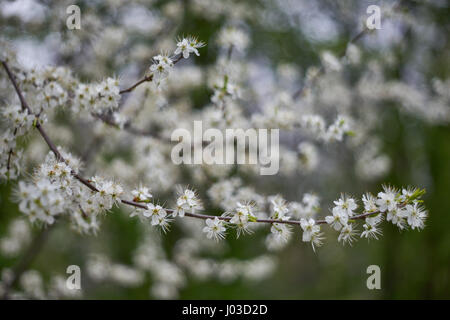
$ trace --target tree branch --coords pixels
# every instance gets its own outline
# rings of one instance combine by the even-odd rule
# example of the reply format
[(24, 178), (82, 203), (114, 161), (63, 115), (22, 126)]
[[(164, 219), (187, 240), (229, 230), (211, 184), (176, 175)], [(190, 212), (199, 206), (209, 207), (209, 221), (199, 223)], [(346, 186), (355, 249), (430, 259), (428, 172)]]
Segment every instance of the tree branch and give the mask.
[[(147, 76), (146, 76), (128, 88), (120, 91), (119, 93), (121, 94), (128, 93), (132, 91), (137, 87), (142, 84), (146, 82), (151, 82), (153, 79), (153, 73)], [(173, 63), (174, 65), (179, 62), (182, 58), (183, 57), (181, 53), (180, 55), (173, 60)]]
[[(39, 121), (37, 121), (36, 127), (47, 144), (59, 161), (66, 162), (62, 156), (54, 144), (48, 136)], [(261, 223), (266, 223), (270, 224), (277, 223), (295, 225), (301, 225), (301, 220), (288, 220), (266, 219), (258, 219), (254, 222)], [(1, 62), (7, 71), (8, 75), (14, 86), (19, 97), (22, 97), (21, 101), (26, 108), (31, 111), (23, 97), (21, 92), (15, 80), (6, 63), (7, 62)], [(231, 220), (231, 217), (216, 216), (185, 212), (185, 215), (193, 218), (204, 219), (213, 219), (217, 217), (221, 220), (227, 221)], [(98, 190), (92, 183), (75, 172), (73, 170), (71, 173), (75, 178), (94, 192), (98, 192)], [(127, 205), (142, 209), (147, 209), (146, 204), (138, 203), (124, 199), (119, 199), (120, 202)], [(353, 220), (361, 219), (374, 214), (381, 213), (376, 211), (377, 212), (367, 212), (351, 217)], [(315, 224), (326, 224), (326, 220), (317, 220)], [(164, 209), (169, 213), (173, 213), (174, 209)]]

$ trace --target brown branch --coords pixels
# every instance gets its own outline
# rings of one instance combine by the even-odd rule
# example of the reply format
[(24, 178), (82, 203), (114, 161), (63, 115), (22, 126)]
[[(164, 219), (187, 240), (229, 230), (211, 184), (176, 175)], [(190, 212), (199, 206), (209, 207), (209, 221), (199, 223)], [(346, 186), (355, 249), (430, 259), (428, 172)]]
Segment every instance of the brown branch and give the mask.
[[(44, 139), (51, 150), (52, 150), (59, 161), (65, 161), (55, 146), (46, 133), (41, 124), (37, 121), (36, 127)], [(254, 222), (261, 223), (266, 223), (270, 224), (277, 223), (295, 225), (300, 225), (302, 221), (296, 220), (288, 220), (266, 219), (258, 219)], [(231, 220), (231, 217), (218, 216), (199, 214), (186, 212), (185, 215), (191, 217), (201, 219), (213, 219), (217, 217), (221, 220), (226, 221)], [(98, 193), (98, 189), (88, 180), (82, 177), (78, 174), (72, 171), (72, 175), (79, 181), (93, 191)], [(119, 199), (120, 202), (127, 205), (142, 209), (147, 209), (147, 206), (144, 204), (131, 201), (123, 199)], [(376, 214), (381, 212), (376, 211), (374, 212), (366, 212), (352, 217), (350, 218), (354, 220), (358, 219), (362, 219), (368, 216)], [(14, 78), (9, 71), (8, 74), (15, 87), (19, 97), (22, 96), (20, 90), (15, 82)], [(317, 220), (315, 224), (325, 224), (328, 223), (324, 220)], [(165, 209), (168, 213), (172, 213), (175, 211), (172, 209)], [(24, 99), (23, 100), (24, 105), (29, 109), (29, 108)], [(4, 61), (3, 64), (8, 71), (7, 66)]]
[[(121, 90), (118, 94), (122, 94), (131, 92), (137, 87), (142, 84), (146, 82), (150, 82), (154, 79), (154, 75), (155, 74), (151, 73), (138, 81), (126, 89)], [(146, 131), (132, 127), (130, 123), (126, 123), (123, 128), (126, 131), (132, 134), (142, 136), (149, 136), (153, 137), (156, 135), (150, 131)], [(92, 116), (103, 121), (104, 123), (114, 127), (119, 127), (119, 125), (111, 118), (109, 114), (101, 115), (96, 114), (92, 114)], [(173, 61), (173, 66), (177, 63), (183, 58), (182, 54), (178, 55)]]
[(27, 104), (19, 88), (14, 76), (5, 61), (2, 61), (2, 64), (5, 70), (13, 85), (21, 103), (22, 109), (27, 109), (32, 115), (32, 111)]
[[(122, 129), (127, 132), (134, 135), (138, 136), (157, 137), (157, 135), (154, 131), (148, 130), (143, 130), (132, 126), (132, 122), (128, 120), (124, 125)], [(91, 115), (95, 118), (96, 118), (102, 121), (103, 123), (108, 125), (117, 129), (121, 127), (111, 118), (112, 117), (108, 114), (101, 115), (92, 113)]]
[(120, 91), (119, 93), (122, 94), (127, 93), (132, 91), (137, 87), (143, 83), (152, 81), (153, 77), (153, 74), (148, 75), (150, 76), (145, 76), (145, 77), (138, 81), (130, 87), (126, 89)]
[[(43, 138), (50, 149), (55, 155), (58, 161), (65, 162), (65, 160), (62, 156), (57, 148), (48, 135), (44, 129), (37, 116), (36, 117), (35, 126)], [(34, 114), (24, 98), (20, 89), (19, 88), (14, 76), (11, 72), (6, 62), (2, 61), (2, 64), (6, 71), (14, 87), (23, 107), (28, 110), (29, 114)], [(87, 180), (78, 175), (76, 172), (72, 171), (72, 175), (82, 183), (94, 191), (98, 191), (94, 185), (93, 185)]]
[(10, 169), (10, 165), (11, 159), (13, 152), (13, 148), (11, 148), (8, 153), (7, 166), (7, 171), (11, 170)]
[[(153, 73), (151, 74), (146, 76), (128, 88), (120, 91), (119, 94), (122, 94), (127, 93), (132, 91), (137, 87), (142, 84), (146, 82), (151, 82), (153, 79)], [(180, 55), (173, 60), (173, 63), (174, 65), (179, 62), (182, 58), (183, 57), (181, 53)]]
[[(300, 225), (302, 221), (298, 220), (289, 220), (267, 219), (256, 219), (255, 223), (264, 223), (271, 224), (275, 223), (295, 225)], [(232, 217), (217, 216), (200, 214), (185, 212), (185, 216), (201, 219), (215, 219), (216, 217), (220, 220), (227, 221), (231, 221)], [(357, 220), (365, 218), (369, 216), (381, 213), (380, 211), (375, 211), (371, 212), (364, 212), (358, 215), (353, 216), (348, 218), (352, 220)], [(147, 206), (144, 204), (126, 200), (121, 200), (122, 203), (141, 209), (147, 209)], [(326, 220), (318, 220), (314, 222), (317, 224), (327, 224)], [(176, 210), (170, 209), (164, 209), (167, 213), (172, 213)], [(399, 207), (403, 207), (405, 205), (400, 203)]]

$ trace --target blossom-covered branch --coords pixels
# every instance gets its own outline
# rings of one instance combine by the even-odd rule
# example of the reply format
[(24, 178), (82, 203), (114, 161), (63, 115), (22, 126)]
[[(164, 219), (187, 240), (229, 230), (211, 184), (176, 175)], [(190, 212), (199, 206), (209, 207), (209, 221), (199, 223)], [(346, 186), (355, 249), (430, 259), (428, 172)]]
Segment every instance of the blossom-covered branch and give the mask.
[[(137, 87), (146, 82), (150, 82), (154, 79), (154, 74), (155, 73), (151, 72), (140, 80), (135, 83), (128, 88), (124, 89), (119, 92), (121, 94), (128, 93), (132, 91)], [(179, 54), (178, 57), (173, 58), (169, 58), (170, 60), (169, 62), (168, 60), (163, 63), (165, 63), (170, 66), (170, 65), (174, 65), (180, 61), (183, 57), (183, 54)], [(150, 70), (153, 71), (159, 70), (155, 68), (155, 70)]]
[[(207, 225), (204, 230), (209, 238), (219, 239), (224, 237), (226, 223), (238, 229), (238, 234), (250, 232), (249, 223), (262, 223), (271, 224), (272, 237), (278, 242), (286, 242), (290, 232), (286, 225), (299, 225), (303, 230), (303, 241), (311, 242), (313, 247), (321, 245), (323, 239), (319, 225), (328, 224), (341, 232), (339, 239), (345, 242), (352, 242), (356, 232), (351, 222), (365, 218), (363, 237), (375, 237), (379, 232), (378, 225), (381, 221), (382, 213), (386, 213), (389, 220), (394, 220), (392, 216), (395, 211), (395, 222), (400, 228), (404, 228), (404, 218), (412, 228), (422, 228), (426, 213), (418, 204), (418, 199), (423, 193), (419, 190), (404, 190), (402, 195), (393, 189), (385, 188), (385, 193), (380, 193), (377, 200), (368, 194), (363, 199), (365, 211), (357, 215), (354, 211), (357, 207), (355, 199), (344, 196), (335, 202), (336, 206), (333, 210), (333, 215), (317, 221), (310, 217), (292, 221), (287, 214), (290, 210), (284, 199), (277, 197), (271, 200), (271, 219), (258, 218), (254, 215), (252, 203), (242, 204), (238, 202), (235, 211), (225, 212), (221, 217), (194, 212), (203, 209), (201, 202), (193, 190), (185, 189), (177, 200), (177, 209), (167, 209), (152, 203), (146, 204), (151, 196), (147, 188), (142, 188), (132, 192), (136, 195), (132, 201), (120, 198), (124, 190), (119, 184), (97, 177), (86, 179), (81, 176), (78, 171), (80, 164), (78, 159), (56, 147), (47, 134), (39, 118), (28, 105), (6, 61), (1, 61), (11, 81), (22, 105), (22, 110), (29, 117), (34, 117), (32, 125), (36, 127), (55, 156), (48, 155), (45, 162), (37, 172), (37, 182), (34, 186), (19, 184), (19, 192), (22, 197), (20, 206), (29, 215), (32, 221), (37, 219), (52, 224), (55, 216), (67, 210), (72, 205), (76, 206), (74, 218), (78, 227), (84, 229), (96, 228), (96, 217), (98, 212), (110, 210), (117, 201), (135, 208), (137, 213), (146, 218), (151, 217), (153, 225), (159, 225), (163, 230), (167, 230), (172, 217), (183, 216), (206, 220)], [(160, 81), (174, 63), (167, 55), (161, 55), (154, 58), (155, 64), (151, 66), (152, 78), (156, 75)], [(187, 58), (191, 52), (198, 53), (196, 48), (204, 45), (191, 38), (181, 40), (175, 53), (180, 55), (177, 61), (182, 57)], [(107, 82), (104, 87), (106, 93), (101, 93), (100, 98), (107, 97), (115, 84)], [(72, 202), (64, 203), (63, 194), (53, 193), (57, 190), (61, 190), (72, 197)], [(71, 176), (91, 190), (87, 193), (71, 180)], [(335, 128), (340, 128), (346, 121), (339, 120)], [(228, 77), (224, 76), (224, 89), (228, 84)], [(80, 97), (84, 99), (84, 94), (80, 93)], [(57, 205), (49, 208), (52, 203)]]

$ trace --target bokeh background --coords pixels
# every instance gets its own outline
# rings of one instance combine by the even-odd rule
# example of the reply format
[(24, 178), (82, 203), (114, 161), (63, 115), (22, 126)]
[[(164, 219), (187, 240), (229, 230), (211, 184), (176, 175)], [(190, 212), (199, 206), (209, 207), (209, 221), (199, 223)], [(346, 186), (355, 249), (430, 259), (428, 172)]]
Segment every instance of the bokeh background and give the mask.
[[(326, 175), (293, 176), (286, 179), (262, 177), (254, 183), (260, 192), (268, 194), (282, 193), (289, 201), (310, 190), (321, 190), (322, 215), (341, 191), (360, 196), (365, 191), (377, 192), (383, 182), (399, 186), (413, 185), (426, 188), (425, 204), (431, 214), (423, 231), (400, 231), (391, 224), (384, 224), (382, 238), (377, 241), (360, 240), (351, 247), (345, 247), (330, 239), (315, 254), (309, 246), (301, 242), (301, 233), (296, 231), (289, 246), (272, 254), (278, 258), (273, 272), (265, 278), (253, 280), (249, 277), (241, 277), (229, 281), (205, 280), (187, 273), (185, 283), (175, 297), (182, 299), (431, 299), (450, 298), (450, 203), (448, 199), (450, 188), (450, 125), (433, 123), (402, 111), (393, 103), (379, 110), (382, 125), (377, 128), (382, 150), (391, 160), (390, 169), (383, 176), (370, 180), (359, 179), (355, 173), (355, 157), (344, 145), (326, 147), (327, 157), (336, 157), (336, 169)], [(285, 63), (294, 64), (302, 78), (309, 66), (320, 66), (320, 52), (327, 49), (339, 56), (350, 39), (360, 31), (367, 16), (366, 9), (369, 4), (390, 5), (391, 1), (270, 1), (132, 1), (76, 1), (82, 12), (82, 31), (67, 31), (65, 24), (65, 8), (73, 2), (20, 0), (0, 2), (0, 27), (2, 35), (12, 41), (25, 64), (52, 64), (67, 65), (74, 69), (79, 77), (87, 80), (95, 78), (94, 73), (105, 75), (115, 74), (127, 78), (126, 66), (130, 66), (136, 43), (149, 49), (159, 45), (160, 32), (175, 40), (177, 35), (193, 34), (208, 44), (194, 63), (202, 68), (214, 64), (219, 50), (214, 43), (219, 31), (224, 24), (237, 20), (250, 36), (250, 44), (246, 54), (249, 59), (260, 64), (262, 69)], [(429, 83), (434, 78), (447, 79), (450, 73), (449, 46), (450, 9), (446, 1), (403, 1), (403, 10), (411, 13), (414, 20), (411, 27), (382, 18), (382, 29), (360, 39), (358, 46), (364, 54), (362, 66), (374, 59), (382, 60), (389, 56), (395, 56), (395, 62), (390, 65), (388, 77), (420, 85)], [(89, 255), (98, 252), (105, 254), (113, 261), (126, 265), (132, 265), (134, 252), (147, 231), (137, 219), (129, 219), (128, 213), (116, 208), (102, 220), (101, 230), (97, 236), (86, 236), (70, 231), (67, 223), (62, 223), (53, 228), (30, 268), (38, 270), (46, 281), (56, 274), (64, 275), (67, 265), (79, 265), (82, 271), (83, 299), (141, 299), (156, 298), (149, 291), (154, 280), (150, 274), (140, 286), (129, 287), (107, 281), (100, 283), (93, 281), (83, 272)], [(219, 253), (208, 253), (206, 257), (222, 259), (249, 259), (267, 253), (263, 240), (268, 230), (258, 230), (253, 236), (236, 239), (229, 237)], [(128, 28), (126, 38), (122, 37), (110, 56), (93, 53), (89, 31), (83, 31), (86, 13), (97, 18), (99, 24), (117, 28)], [(22, 215), (11, 198), (15, 182), (0, 184), (0, 236), (7, 234), (9, 222)], [(382, 282), (381, 290), (368, 290), (366, 286), (368, 265), (380, 265)], [(169, 258), (184, 230), (175, 224), (170, 232), (161, 238)], [(209, 102), (211, 92), (205, 85), (189, 92), (189, 98), (198, 109)], [(21, 258), (0, 255), (0, 269), (11, 268)], [(72, 151), (82, 153), (84, 144), (71, 141), (69, 145)], [(71, 53), (71, 46), (61, 47), (60, 42), (72, 42), (79, 52)], [(206, 186), (196, 186), (202, 195), (208, 190)], [(38, 234), (40, 227), (34, 225), (31, 232)], [(98, 61), (96, 69), (92, 70), (92, 61)], [(96, 35), (102, 39), (103, 31)]]

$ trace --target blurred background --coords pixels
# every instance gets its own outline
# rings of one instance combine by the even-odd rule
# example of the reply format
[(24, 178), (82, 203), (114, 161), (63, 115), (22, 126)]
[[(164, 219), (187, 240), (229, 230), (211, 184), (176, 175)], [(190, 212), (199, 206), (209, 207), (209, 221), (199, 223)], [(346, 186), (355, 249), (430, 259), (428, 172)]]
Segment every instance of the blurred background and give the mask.
[[(377, 241), (361, 239), (351, 246), (343, 246), (335, 241), (337, 235), (327, 229), (325, 244), (315, 252), (301, 240), (301, 232), (295, 229), (289, 243), (280, 250), (268, 250), (264, 241), (269, 229), (259, 227), (253, 235), (236, 238), (231, 235), (218, 245), (199, 244), (207, 239), (193, 235), (191, 223), (174, 223), (169, 233), (163, 235), (136, 219), (129, 218), (129, 208), (117, 208), (103, 217), (98, 235), (82, 235), (70, 229), (69, 223), (64, 221), (51, 227), (46, 240), (28, 269), (37, 271), (42, 279), (44, 288), (58, 288), (69, 264), (80, 266), (82, 274), (82, 296), (55, 294), (54, 298), (119, 299), (180, 298), (185, 299), (450, 299), (450, 204), (447, 198), (450, 191), (450, 127), (447, 119), (450, 64), (449, 45), (450, 7), (445, 0), (402, 1), (393, 15), (394, 1), (309, 1), (305, 0), (225, 1), (199, 0), (169, 1), (53, 1), (19, 0), (0, 2), (0, 23), (2, 34), (14, 47), (19, 61), (28, 69), (49, 64), (69, 67), (82, 81), (95, 81), (111, 75), (119, 76), (121, 83), (131, 84), (143, 74), (154, 56), (163, 48), (174, 47), (177, 36), (194, 35), (208, 44), (195, 59), (180, 63), (180, 70), (185, 66), (203, 70), (198, 81), (188, 77), (183, 81), (197, 83), (191, 90), (170, 91), (166, 95), (167, 105), (188, 103), (193, 110), (201, 110), (209, 103), (212, 93), (206, 75), (223, 53), (217, 41), (222, 28), (232, 25), (244, 31), (249, 40), (245, 51), (233, 53), (232, 58), (246, 64), (247, 70), (243, 100), (250, 115), (282, 85), (284, 90), (292, 93), (306, 84), (309, 67), (319, 67), (323, 64), (322, 53), (328, 51), (338, 57), (345, 53), (348, 42), (361, 31), (368, 16), (367, 7), (373, 3), (381, 7), (381, 29), (368, 32), (355, 43), (359, 50), (359, 62), (344, 71), (346, 82), (319, 83), (322, 104), (338, 108), (350, 96), (349, 109), (355, 117), (358, 148), (369, 148), (369, 139), (376, 136), (376, 150), (386, 160), (365, 165), (366, 160), (351, 142), (318, 146), (320, 160), (315, 170), (284, 175), (249, 177), (243, 172), (228, 172), (226, 178), (237, 177), (262, 194), (281, 194), (289, 201), (299, 200), (305, 192), (316, 192), (321, 197), (321, 216), (325, 216), (342, 191), (360, 198), (365, 191), (377, 193), (383, 183), (399, 186), (416, 186), (426, 188), (425, 203), (430, 214), (424, 230), (400, 230), (387, 222), (383, 226), (383, 236)], [(34, 237), (40, 234), (41, 226), (17, 221), (22, 215), (12, 198), (17, 182), (11, 181), (0, 184), (0, 236), (3, 240), (0, 267), (3, 274), (18, 263)], [(70, 123), (70, 115), (63, 113), (54, 117), (59, 120), (48, 128), (58, 142), (77, 155), (83, 154), (91, 140), (84, 136), (83, 128), (90, 128), (89, 123)], [(376, 84), (394, 87), (400, 82), (410, 86), (393, 99), (366, 102), (359, 81), (368, 70), (383, 75), (369, 86), (368, 92), (377, 92)], [(126, 144), (132, 137), (121, 138), (113, 133), (121, 145), (116, 149), (107, 144), (95, 157), (96, 164), (106, 164), (113, 171), (125, 167), (111, 165), (115, 155), (128, 162)], [(37, 134), (22, 143), (29, 149), (28, 173), (46, 155), (47, 149)], [(68, 30), (66, 26), (66, 7), (76, 3), (81, 9), (81, 30)], [(212, 185), (224, 177), (214, 177), (198, 183), (187, 174), (181, 174), (183, 183), (193, 185), (204, 199)], [(381, 290), (369, 290), (366, 285), (368, 265), (378, 265), (381, 269)], [(369, 134), (358, 138), (358, 128), (365, 125), (364, 114), (377, 118)], [(281, 138), (286, 144), (296, 146), (303, 136), (282, 131)], [(5, 244), (11, 232), (24, 232), (24, 244)], [(159, 191), (153, 186), (156, 198), (171, 202), (170, 192)], [(219, 214), (221, 209), (206, 199), (208, 211)], [(430, 110), (438, 99), (442, 110), (437, 116)], [(152, 256), (162, 261), (158, 266), (147, 266)], [(404, 104), (421, 104), (414, 108)]]

